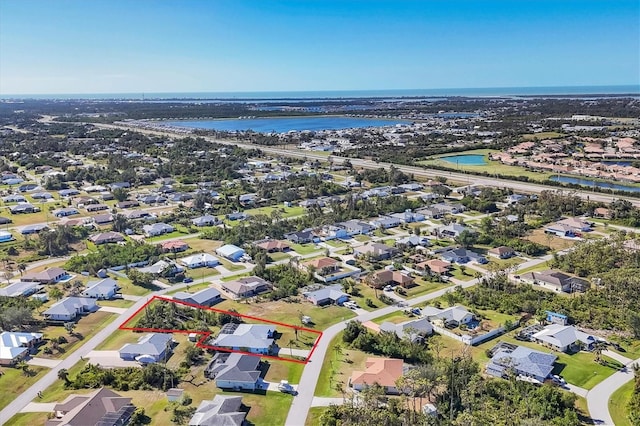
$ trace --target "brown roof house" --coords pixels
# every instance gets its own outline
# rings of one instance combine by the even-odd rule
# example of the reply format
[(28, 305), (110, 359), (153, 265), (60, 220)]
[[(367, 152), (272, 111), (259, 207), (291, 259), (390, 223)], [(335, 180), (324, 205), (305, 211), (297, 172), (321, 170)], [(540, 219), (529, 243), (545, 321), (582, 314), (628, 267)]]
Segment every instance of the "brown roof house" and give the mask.
[(40, 272), (36, 272), (25, 274), (21, 279), (21, 281), (26, 282), (38, 282), (42, 284), (51, 284), (56, 283), (70, 276), (68, 274), (64, 269), (57, 267), (52, 267)]
[(507, 259), (513, 257), (515, 254), (515, 250), (510, 247), (505, 246), (501, 246), (499, 247), (493, 248), (489, 250), (488, 249), (488, 254), (491, 256), (501, 259)]
[(451, 267), (451, 263), (449, 262), (438, 259), (433, 259), (420, 263), (416, 265), (416, 269), (420, 271), (430, 272), (436, 274), (440, 275), (444, 275), (448, 273)]
[(123, 235), (117, 232), (111, 231), (108, 232), (100, 233), (90, 236), (88, 239), (92, 242), (97, 245), (121, 242), (125, 240)]
[(267, 240), (256, 243), (256, 247), (266, 251), (269, 253), (280, 252), (286, 252), (290, 250), (290, 245), (284, 241), (276, 240)]
[(389, 259), (398, 251), (394, 248), (381, 243), (370, 243), (372, 244), (367, 244), (354, 248), (354, 256), (359, 257), (364, 257), (369, 256), (373, 259), (378, 260), (382, 260)]
[(411, 287), (415, 285), (414, 279), (410, 276), (400, 271), (390, 270), (382, 270), (372, 273), (367, 279), (367, 284), (372, 287), (380, 288), (386, 285), (399, 285), (405, 288)]
[(270, 290), (272, 286), (268, 281), (256, 276), (251, 276), (249, 277), (241, 278), (237, 280), (226, 282), (222, 282), (222, 289), (236, 298), (242, 298), (251, 297)]
[(131, 398), (126, 398), (106, 388), (101, 388), (91, 393), (83, 395), (71, 394), (61, 403), (55, 405), (54, 410), (56, 417), (46, 421), (45, 426), (86, 425), (127, 425), (136, 407), (131, 402)]
[(375, 384), (382, 386), (387, 394), (398, 394), (399, 392), (396, 386), (396, 381), (404, 374), (404, 360), (388, 358), (379, 358), (371, 357), (366, 360), (366, 366), (365, 371), (354, 371), (349, 380), (349, 384), (353, 389), (358, 391)]
[(520, 280), (524, 282), (539, 286), (553, 291), (560, 292), (560, 291), (569, 293), (574, 292), (585, 292), (590, 286), (589, 281), (568, 275), (562, 272), (550, 270), (539, 272), (529, 272), (521, 275)]
[(332, 258), (328, 257), (322, 257), (303, 263), (304, 267), (308, 270), (311, 268), (315, 270), (315, 273), (321, 276), (327, 275), (338, 271), (340, 262)]

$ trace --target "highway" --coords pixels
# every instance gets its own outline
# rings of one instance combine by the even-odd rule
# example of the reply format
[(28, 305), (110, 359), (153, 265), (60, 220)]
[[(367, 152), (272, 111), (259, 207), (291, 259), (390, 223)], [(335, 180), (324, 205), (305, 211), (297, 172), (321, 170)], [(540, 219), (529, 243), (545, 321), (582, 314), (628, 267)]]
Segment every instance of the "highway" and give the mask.
[[(412, 174), (418, 178), (427, 179), (435, 179), (439, 177), (466, 185), (470, 184), (493, 187), (508, 188), (515, 192), (528, 193), (539, 193), (546, 190), (557, 190), (561, 189), (587, 200), (608, 203), (620, 199), (629, 200), (635, 207), (640, 207), (640, 199), (586, 190), (580, 190), (546, 185), (539, 183), (523, 182), (492, 177), (479, 176), (458, 172), (443, 171), (414, 166), (402, 165), (356, 158), (350, 158), (331, 155), (331, 160), (336, 164), (341, 164), (348, 159), (354, 167), (366, 169), (388, 168), (394, 166), (406, 174)], [(310, 151), (295, 149), (287, 149), (271, 147), (209, 137), (202, 137), (212, 143), (235, 146), (246, 149), (258, 149), (267, 154), (326, 162), (329, 157), (325, 154), (320, 154)], [(147, 129), (123, 125), (87, 123), (101, 128), (120, 129), (138, 132), (155, 136), (173, 137), (198, 136), (172, 132)]]

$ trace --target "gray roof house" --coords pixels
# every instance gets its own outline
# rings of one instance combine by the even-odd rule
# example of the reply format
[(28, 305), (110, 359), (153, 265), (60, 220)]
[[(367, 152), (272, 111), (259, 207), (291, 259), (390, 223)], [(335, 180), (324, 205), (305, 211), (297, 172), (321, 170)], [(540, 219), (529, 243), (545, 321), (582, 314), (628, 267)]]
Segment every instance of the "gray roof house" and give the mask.
[(153, 357), (157, 361), (164, 359), (171, 351), (173, 342), (171, 334), (157, 333), (149, 333), (139, 338), (137, 343), (133, 343), (126, 344), (118, 351), (121, 358), (125, 360), (133, 360), (142, 355), (147, 355)]
[(120, 288), (116, 281), (110, 278), (106, 278), (99, 281), (93, 283), (89, 283), (86, 290), (82, 292), (82, 296), (92, 298), (99, 299), (110, 299), (114, 297), (120, 289)]
[(400, 338), (409, 337), (411, 341), (420, 341), (424, 335), (429, 335), (433, 333), (433, 327), (429, 321), (425, 318), (411, 320), (396, 324), (391, 322), (383, 322), (380, 326), (381, 331), (396, 333), (395, 334)]
[(557, 292), (561, 291), (565, 292), (586, 291), (590, 286), (590, 282), (581, 278), (573, 277), (559, 271), (548, 270), (538, 272), (534, 271), (525, 273), (520, 276), (521, 281), (540, 286)]
[(66, 322), (74, 320), (80, 315), (91, 312), (94, 312), (98, 308), (94, 299), (83, 297), (68, 297), (53, 304), (50, 308), (43, 312), (44, 319), (48, 321), (59, 321)]
[(117, 232), (111, 231), (107, 231), (109, 232), (100, 233), (90, 236), (88, 239), (97, 245), (104, 244), (121, 242), (125, 240), (123, 235)]
[(0, 365), (13, 365), (17, 362), (22, 359), (30, 353), (30, 349), (35, 347), (42, 341), (43, 333), (14, 332), (9, 332), (5, 331), (0, 334)]
[(56, 283), (68, 276), (67, 272), (63, 269), (58, 267), (52, 267), (40, 272), (36, 272), (25, 274), (20, 280), (25, 281), (38, 282), (42, 284), (47, 284)]
[(261, 365), (261, 361), (259, 357), (235, 353), (217, 352), (205, 370), (205, 377), (215, 379), (217, 387), (224, 389), (245, 390), (255, 390), (260, 387)]
[(40, 290), (43, 286), (36, 282), (27, 282), (22, 281), (13, 283), (3, 288), (0, 288), (0, 296), (11, 297), (28, 296), (35, 293)]
[(551, 347), (552, 349), (563, 352), (566, 352), (570, 350), (575, 346), (576, 342), (581, 342), (587, 350), (591, 350), (598, 339), (594, 336), (581, 331), (572, 326), (567, 326), (559, 324), (552, 324), (547, 326), (542, 330), (531, 336), (532, 340), (545, 346)]
[(349, 220), (349, 221), (337, 223), (336, 226), (346, 230), (349, 235), (367, 234), (374, 231), (375, 227), (368, 223), (356, 220)]
[(191, 221), (195, 226), (199, 227), (208, 226), (212, 226), (216, 225), (221, 222), (220, 221), (217, 217), (210, 215), (206, 215), (202, 216), (191, 219)]
[(467, 309), (461, 306), (455, 306), (444, 309), (440, 309), (432, 306), (427, 306), (420, 311), (422, 316), (427, 318), (431, 322), (437, 325), (440, 323), (445, 326), (457, 326), (461, 324), (466, 324), (470, 322), (475, 318), (474, 314), (470, 313)]
[(199, 291), (195, 293), (180, 292), (173, 294), (173, 299), (192, 304), (202, 306), (211, 306), (223, 300), (219, 291), (212, 287), (208, 287)]
[(222, 289), (227, 292), (231, 293), (232, 296), (238, 298), (251, 297), (271, 289), (271, 283), (259, 277), (251, 276), (228, 282), (222, 282)]
[(189, 422), (189, 426), (241, 426), (245, 423), (246, 411), (241, 411), (242, 405), (242, 396), (216, 395), (213, 400), (201, 402), (193, 416)]
[(174, 232), (174, 227), (170, 225), (160, 222), (152, 224), (143, 226), (143, 230), (146, 235), (150, 237), (164, 234)]
[(240, 351), (258, 354), (268, 354), (272, 352), (275, 346), (273, 337), (275, 332), (275, 327), (271, 325), (261, 324), (244, 324), (228, 323), (223, 326), (219, 334), (210, 344), (215, 347), (224, 348), (236, 351)]
[(308, 300), (318, 306), (322, 306), (330, 304), (334, 304), (341, 305), (349, 299), (349, 295), (342, 291), (342, 286), (338, 284), (330, 286), (323, 287), (317, 290), (303, 293), (303, 296)]
[(456, 237), (466, 230), (470, 230), (466, 226), (456, 223), (452, 223), (445, 226), (438, 227), (437, 230), (438, 234), (447, 237)]
[(88, 425), (94, 425), (98, 426), (109, 425), (127, 425), (136, 407), (131, 402), (131, 398), (123, 397), (109, 389), (105, 388), (101, 388), (91, 393), (82, 395), (74, 394), (69, 395), (63, 402), (55, 405), (53, 411), (57, 416), (46, 421), (45, 426)]
[(498, 377), (504, 377), (510, 367), (517, 375), (534, 379), (538, 382), (542, 383), (548, 378), (552, 371), (557, 357), (556, 355), (545, 353), (521, 346), (517, 346), (515, 349), (505, 348), (499, 349), (493, 356), (486, 368), (486, 372), (491, 375)]

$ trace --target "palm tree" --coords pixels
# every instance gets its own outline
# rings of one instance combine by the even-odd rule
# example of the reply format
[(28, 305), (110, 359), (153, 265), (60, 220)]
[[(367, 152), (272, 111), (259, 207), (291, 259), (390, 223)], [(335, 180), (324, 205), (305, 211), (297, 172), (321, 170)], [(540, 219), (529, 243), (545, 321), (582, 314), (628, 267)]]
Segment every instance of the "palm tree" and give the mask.
[(20, 262), (19, 264), (18, 262), (17, 268), (20, 273), (21, 277), (23, 274), (23, 273), (26, 269), (26, 264), (24, 262)]
[(60, 380), (64, 380), (65, 382), (65, 384), (70, 384), (70, 379), (69, 381), (68, 374), (69, 376), (68, 370), (63, 368), (59, 370), (57, 376)]
[(604, 363), (603, 362), (602, 357), (602, 353), (606, 348), (606, 343), (601, 341), (599, 341), (594, 344), (592, 351), (595, 357), (595, 361), (600, 364)]
[(296, 342), (292, 339), (290, 339), (288, 343), (289, 348), (290, 350), (290, 354), (292, 358), (293, 356), (292, 349), (292, 345)]

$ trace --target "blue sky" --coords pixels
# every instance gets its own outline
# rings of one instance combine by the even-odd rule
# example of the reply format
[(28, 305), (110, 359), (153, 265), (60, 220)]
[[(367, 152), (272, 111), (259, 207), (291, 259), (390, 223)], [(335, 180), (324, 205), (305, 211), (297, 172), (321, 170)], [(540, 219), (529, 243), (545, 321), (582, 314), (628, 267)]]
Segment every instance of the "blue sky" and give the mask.
[(640, 1), (609, 0), (514, 0), (510, 1), (460, 0), (404, 1), (265, 0), (126, 0), (0, 0), (0, 94), (111, 93), (232, 91), (350, 90), (640, 84)]

